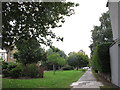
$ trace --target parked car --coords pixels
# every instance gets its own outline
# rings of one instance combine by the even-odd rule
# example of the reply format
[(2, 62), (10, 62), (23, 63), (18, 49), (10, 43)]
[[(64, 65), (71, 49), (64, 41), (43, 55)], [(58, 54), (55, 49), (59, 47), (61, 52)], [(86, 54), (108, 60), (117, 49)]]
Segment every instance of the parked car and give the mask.
[(89, 69), (89, 67), (84, 67), (81, 69)]

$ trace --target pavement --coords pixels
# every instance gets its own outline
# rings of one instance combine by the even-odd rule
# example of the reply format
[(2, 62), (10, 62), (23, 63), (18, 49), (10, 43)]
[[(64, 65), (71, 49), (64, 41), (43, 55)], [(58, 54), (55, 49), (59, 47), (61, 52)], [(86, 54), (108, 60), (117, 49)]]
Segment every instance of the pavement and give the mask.
[(92, 69), (88, 69), (84, 75), (76, 82), (73, 83), (69, 86), (73, 87), (70, 89), (73, 90), (77, 88), (77, 89), (80, 88), (78, 89), (83, 88), (92, 88), (90, 89), (94, 88), (98, 88), (99, 90), (99, 86), (105, 86), (100, 82), (96, 81), (96, 79), (93, 74), (91, 70)]

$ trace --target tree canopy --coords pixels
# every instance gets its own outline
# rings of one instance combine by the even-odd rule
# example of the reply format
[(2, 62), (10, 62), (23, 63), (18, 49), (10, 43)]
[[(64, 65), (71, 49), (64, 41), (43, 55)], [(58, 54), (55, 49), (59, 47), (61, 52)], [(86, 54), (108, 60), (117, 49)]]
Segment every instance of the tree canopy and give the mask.
[(16, 45), (16, 43), (20, 43), (23, 38), (25, 39), (29, 38), (33, 38), (33, 37), (37, 39), (38, 40), (40, 44), (45, 44), (43, 45), (51, 46), (52, 44), (52, 39), (56, 39), (58, 42), (59, 40), (63, 41), (63, 38), (55, 35), (56, 34), (52, 32), (52, 28), (60, 27), (62, 26), (61, 24), (65, 22), (65, 20), (64, 16), (69, 16), (73, 14), (74, 14), (74, 9), (70, 8), (73, 7), (78, 6), (78, 4), (76, 4), (69, 2), (64, 3), (62, 2), (18, 2), (2, 2), (2, 18), (3, 16), (2, 23), (2, 27), (3, 31), (2, 32), (2, 44), (3, 48), (8, 49), (13, 48), (12, 45)]
[(93, 55), (94, 50), (98, 44), (101, 44), (107, 42), (112, 42), (113, 40), (112, 29), (110, 19), (109, 12), (105, 12), (107, 13), (103, 13), (101, 17), (100, 16), (99, 20), (101, 24), (100, 26), (94, 26), (94, 28), (95, 29), (91, 30), (92, 34), (92, 44), (89, 46), (91, 50), (91, 55)]
[(67, 61), (69, 65), (76, 67), (77, 67), (77, 70), (79, 66), (80, 67), (87, 66), (89, 61), (88, 60), (88, 56), (82, 53), (83, 52), (80, 52), (76, 53), (70, 54)]
[(26, 40), (24, 39), (20, 42), (22, 43), (17, 43), (16, 46), (17, 44), (18, 53), (17, 51), (14, 55), (15, 57), (18, 61), (19, 62), (23, 63), (24, 65), (33, 63), (37, 63), (39, 61), (46, 61), (47, 60), (47, 56), (45, 50), (40, 47), (39, 42), (34, 38), (30, 38), (32, 39), (28, 39)]

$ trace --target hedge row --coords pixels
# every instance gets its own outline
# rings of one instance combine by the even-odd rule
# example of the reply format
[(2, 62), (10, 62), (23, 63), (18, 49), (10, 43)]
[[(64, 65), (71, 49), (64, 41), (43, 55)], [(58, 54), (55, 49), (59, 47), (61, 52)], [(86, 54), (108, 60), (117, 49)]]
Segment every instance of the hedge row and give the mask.
[(112, 43), (103, 43), (105, 44), (101, 44), (97, 46), (94, 52), (94, 54), (92, 58), (92, 66), (94, 70), (104, 73), (110, 73), (111, 69), (110, 68), (110, 61), (109, 48)]
[(10, 77), (14, 78), (25, 77), (32, 77), (30, 78), (43, 77), (41, 75), (43, 74), (39, 71), (42, 71), (40, 69), (42, 68), (38, 68), (38, 67), (35, 63), (31, 64), (27, 64), (25, 67), (23, 64), (19, 63), (8, 63), (3, 61), (2, 66), (3, 67), (2, 70), (3, 77)]

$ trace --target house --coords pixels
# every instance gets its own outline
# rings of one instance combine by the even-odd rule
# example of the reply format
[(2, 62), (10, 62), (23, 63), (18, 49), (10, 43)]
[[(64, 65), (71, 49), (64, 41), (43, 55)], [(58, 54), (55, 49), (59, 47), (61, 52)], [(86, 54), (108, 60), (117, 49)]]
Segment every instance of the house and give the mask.
[(11, 62), (15, 61), (13, 54), (18, 51), (16, 50), (18, 49), (13, 49), (13, 50), (8, 52), (8, 55), (7, 52), (8, 51), (0, 49), (0, 59), (1, 57), (4, 61)]
[(0, 49), (0, 60), (1, 58), (5, 61), (7, 61), (7, 54), (6, 50), (4, 50)]
[(111, 70), (111, 79), (112, 83), (118, 86), (119, 88), (120, 86), (120, 0), (108, 0), (107, 7), (109, 8), (111, 23), (112, 27), (113, 37), (114, 42), (110, 48), (110, 56)]

